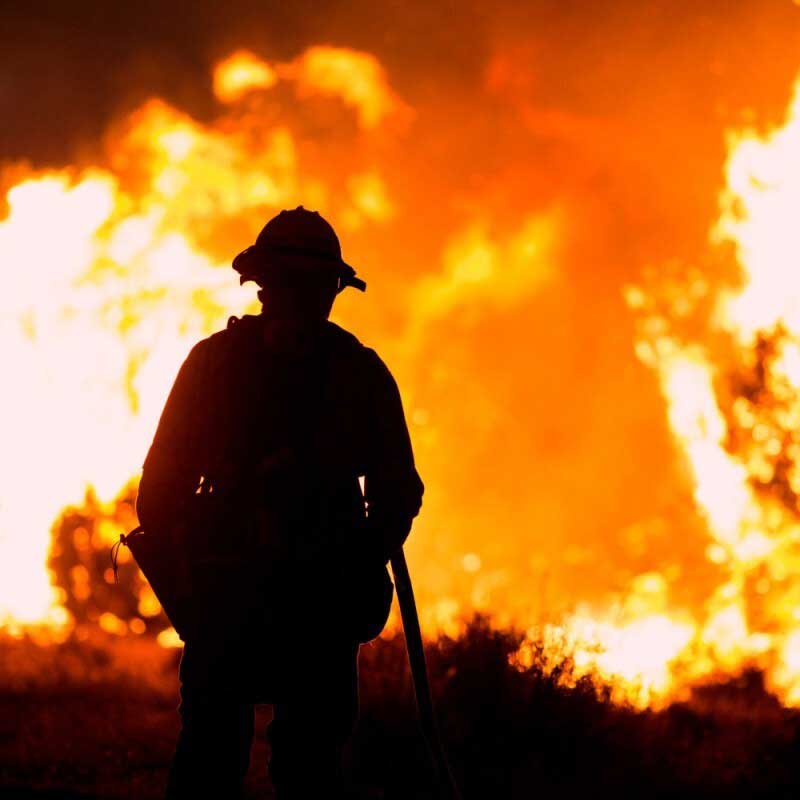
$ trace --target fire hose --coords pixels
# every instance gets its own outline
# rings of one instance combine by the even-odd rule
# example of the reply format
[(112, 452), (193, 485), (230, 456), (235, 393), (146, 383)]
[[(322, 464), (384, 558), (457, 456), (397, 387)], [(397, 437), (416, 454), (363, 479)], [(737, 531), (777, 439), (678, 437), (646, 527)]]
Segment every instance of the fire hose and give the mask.
[(433, 704), (418, 614), (409, 571), (402, 546), (390, 559), (400, 610), (421, 729), (428, 748), (435, 771), (444, 795), (451, 800), (461, 800), (461, 795), (451, 771), (440, 737)]

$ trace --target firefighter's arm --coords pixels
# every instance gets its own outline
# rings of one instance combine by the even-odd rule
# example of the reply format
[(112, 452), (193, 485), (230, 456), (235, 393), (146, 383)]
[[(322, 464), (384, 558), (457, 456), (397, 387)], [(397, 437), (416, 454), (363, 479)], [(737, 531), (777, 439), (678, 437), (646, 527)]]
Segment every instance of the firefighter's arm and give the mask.
[(201, 470), (199, 452), (203, 434), (200, 416), (204, 399), (201, 380), (203, 360), (201, 347), (195, 345), (181, 366), (164, 406), (152, 443), (145, 459), (136, 502), (136, 509), (139, 520), (145, 530), (156, 531), (169, 529), (179, 518), (198, 486)]
[(371, 370), (367, 437), (365, 475), (365, 498), (367, 502), (369, 546), (373, 551), (372, 555), (384, 563), (403, 545), (410, 531), (413, 519), (420, 510), (424, 487), (416, 469), (411, 443), (398, 386), (390, 371), (374, 351), (369, 351), (373, 363)]

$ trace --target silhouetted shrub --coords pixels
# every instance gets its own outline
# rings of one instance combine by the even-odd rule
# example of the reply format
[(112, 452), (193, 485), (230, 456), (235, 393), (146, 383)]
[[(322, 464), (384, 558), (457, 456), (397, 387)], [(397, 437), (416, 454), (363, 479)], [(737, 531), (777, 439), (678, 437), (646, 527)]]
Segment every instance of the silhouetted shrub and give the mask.
[(169, 627), (169, 623), (152, 591), (125, 547), (119, 548), (118, 583), (114, 579), (110, 556), (111, 548), (121, 533), (126, 533), (137, 525), (135, 510), (136, 486), (130, 483), (111, 504), (103, 505), (89, 489), (82, 505), (66, 507), (53, 526), (48, 563), (55, 584), (62, 591), (63, 603), (78, 624), (99, 624), (109, 632), (147, 634), (156, 634)]

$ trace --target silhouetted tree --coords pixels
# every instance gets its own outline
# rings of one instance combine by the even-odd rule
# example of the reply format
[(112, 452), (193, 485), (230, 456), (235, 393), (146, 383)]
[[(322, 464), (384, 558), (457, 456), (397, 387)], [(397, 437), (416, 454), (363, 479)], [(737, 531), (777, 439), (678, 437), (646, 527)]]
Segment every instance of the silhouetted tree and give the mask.
[(114, 577), (109, 551), (121, 534), (131, 530), (137, 523), (134, 507), (137, 486), (133, 482), (125, 486), (111, 504), (102, 504), (91, 489), (87, 490), (83, 505), (66, 507), (52, 528), (52, 540), (48, 562), (55, 584), (63, 591), (63, 602), (78, 624), (100, 624), (106, 630), (154, 635), (168, 627), (169, 623), (152, 591), (125, 547), (118, 549), (118, 583)]

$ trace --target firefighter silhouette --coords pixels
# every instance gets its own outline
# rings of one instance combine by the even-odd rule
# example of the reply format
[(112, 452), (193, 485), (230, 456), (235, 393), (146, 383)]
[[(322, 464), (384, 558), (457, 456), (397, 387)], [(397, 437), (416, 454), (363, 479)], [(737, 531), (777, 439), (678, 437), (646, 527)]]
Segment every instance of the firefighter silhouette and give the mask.
[(266, 732), (272, 749), (269, 770), (277, 797), (336, 797), (343, 791), (342, 752), (356, 719), (358, 707), (357, 657), (360, 644), (378, 635), (387, 620), (393, 589), (386, 564), (405, 540), (421, 504), (423, 486), (417, 473), (397, 383), (377, 353), (328, 319), (336, 295), (349, 285), (363, 291), (367, 286), (342, 259), (339, 241), (332, 227), (319, 214), (300, 207), (283, 211), (266, 224), (255, 242), (233, 260), (234, 269), (260, 286), (261, 314), (230, 319), (227, 328), (200, 341), (190, 350), (175, 379), (144, 463), (136, 509), (163, 577), (153, 585), (185, 643), (179, 669), (181, 729), (169, 774), (167, 797), (237, 797), (249, 764), (256, 702), (273, 704), (273, 719)]

